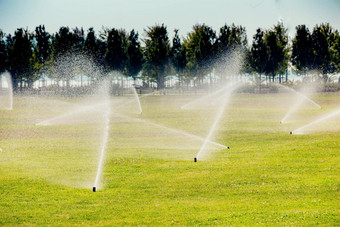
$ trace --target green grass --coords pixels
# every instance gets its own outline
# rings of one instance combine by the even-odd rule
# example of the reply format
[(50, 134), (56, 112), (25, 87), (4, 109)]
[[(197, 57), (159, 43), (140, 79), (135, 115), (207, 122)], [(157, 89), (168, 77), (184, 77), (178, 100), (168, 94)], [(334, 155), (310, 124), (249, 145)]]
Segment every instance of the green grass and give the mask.
[[(193, 161), (202, 142), (154, 126), (111, 116), (110, 134), (100, 190), (95, 193), (91, 191), (99, 158), (99, 149), (103, 126), (96, 123), (69, 125), (35, 126), (35, 123), (68, 110), (69, 106), (60, 101), (76, 103), (77, 99), (63, 100), (16, 97), (14, 111), (0, 110), (0, 206), (0, 225), (26, 225), (30, 226), (53, 225), (100, 225), (104, 226), (121, 225), (160, 225), (220, 225), (251, 226), (255, 225), (284, 226), (318, 225), (340, 226), (339, 204), (340, 178), (340, 115), (323, 123), (310, 133), (290, 136), (289, 132), (332, 110), (340, 108), (340, 93), (314, 94), (315, 99), (324, 109), (317, 110), (307, 105), (302, 107), (289, 118), (287, 124), (278, 124), (291, 105), (291, 97), (280, 94), (253, 95), (235, 94), (225, 112), (213, 140), (232, 148), (223, 150), (211, 149), (206, 160)], [(142, 117), (130, 112), (129, 116), (185, 131), (204, 137), (214, 119), (216, 108), (193, 110), (180, 110), (180, 106), (197, 97), (191, 96), (150, 96), (141, 100), (144, 109)], [(128, 106), (120, 112), (125, 113), (135, 109)]]

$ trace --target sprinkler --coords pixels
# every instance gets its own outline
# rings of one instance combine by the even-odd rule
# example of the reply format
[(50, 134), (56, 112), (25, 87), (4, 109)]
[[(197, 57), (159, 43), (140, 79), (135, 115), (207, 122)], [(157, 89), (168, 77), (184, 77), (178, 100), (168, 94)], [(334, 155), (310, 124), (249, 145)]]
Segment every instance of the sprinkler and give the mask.
[(230, 149), (229, 145), (227, 148), (228, 149)]
[(291, 130), (290, 132), (291, 136), (293, 133)]
[(93, 192), (96, 192), (96, 187), (93, 187)]
[(194, 162), (197, 162), (197, 157), (195, 157), (194, 160)]

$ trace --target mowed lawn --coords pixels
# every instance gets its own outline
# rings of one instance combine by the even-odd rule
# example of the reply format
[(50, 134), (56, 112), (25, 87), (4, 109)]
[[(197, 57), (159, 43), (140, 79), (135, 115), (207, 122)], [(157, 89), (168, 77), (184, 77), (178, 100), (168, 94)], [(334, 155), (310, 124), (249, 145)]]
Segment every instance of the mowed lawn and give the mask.
[[(299, 135), (290, 135), (289, 132), (318, 119), (340, 108), (340, 93), (317, 93), (310, 97), (323, 107), (319, 110), (306, 102), (289, 116), (285, 125), (279, 122), (294, 104), (295, 95), (288, 93), (276, 94), (233, 94), (211, 139), (231, 149), (222, 149), (211, 145), (204, 152), (206, 158), (193, 162), (203, 142), (195, 136), (206, 137), (214, 121), (220, 105), (212, 100), (190, 109), (180, 109), (181, 106), (199, 97), (194, 95), (179, 96), (175, 95), (152, 95), (140, 99), (144, 114), (140, 115), (132, 97), (112, 97), (110, 130), (100, 187), (97, 192), (92, 192), (99, 158), (99, 151), (105, 126), (100, 113), (95, 112), (66, 116), (64, 124), (41, 126), (35, 124), (69, 112), (75, 112), (75, 104), (85, 102), (79, 98), (35, 97), (15, 97), (13, 111), (0, 110), (0, 225), (26, 225), (30, 226), (53, 225), (101, 225), (105, 226), (120, 225), (160, 225), (237, 225), (296, 225), (310, 225), (340, 226), (340, 115), (319, 123)], [(129, 103), (121, 108), (117, 107), (119, 103)], [(72, 117), (80, 121), (72, 124)]]

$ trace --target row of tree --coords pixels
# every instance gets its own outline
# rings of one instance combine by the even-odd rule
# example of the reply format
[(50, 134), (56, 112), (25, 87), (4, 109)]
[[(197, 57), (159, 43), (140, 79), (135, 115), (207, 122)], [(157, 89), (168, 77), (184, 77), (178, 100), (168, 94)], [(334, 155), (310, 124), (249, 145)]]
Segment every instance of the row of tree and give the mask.
[[(128, 32), (122, 29), (103, 29), (98, 36), (92, 27), (85, 33), (83, 29), (62, 27), (54, 34), (48, 33), (43, 25), (38, 26), (33, 32), (20, 28), (15, 31), (14, 35), (6, 35), (0, 29), (0, 71), (9, 71), (12, 75), (15, 89), (24, 82), (31, 86), (42, 74), (54, 79), (69, 81), (75, 75), (75, 71), (65, 70), (73, 67), (59, 67), (73, 61), (84, 62), (79, 65), (94, 64), (105, 74), (114, 71), (118, 72), (134, 79), (138, 78), (156, 82), (159, 89), (164, 88), (166, 78), (170, 75), (178, 77), (180, 85), (188, 84), (192, 80), (199, 86), (205, 78), (212, 75), (225, 79), (233, 65), (229, 63), (236, 59), (241, 60), (235, 62), (237, 70), (233, 70), (232, 73), (253, 74), (258, 75), (260, 79), (262, 75), (273, 80), (277, 79), (281, 82), (282, 76), (289, 66), (299, 74), (305, 75), (309, 72), (313, 71), (323, 77), (326, 82), (329, 75), (340, 71), (340, 34), (328, 24), (315, 25), (311, 33), (305, 25), (297, 25), (295, 37), (290, 41), (287, 34), (287, 30), (281, 23), (268, 30), (258, 29), (253, 37), (252, 44), (248, 46), (245, 27), (233, 25), (225, 25), (219, 29), (218, 33), (205, 24), (193, 25), (193, 29), (182, 41), (178, 34), (178, 30), (174, 31), (174, 38), (170, 40), (166, 25), (156, 25), (145, 29), (145, 38), (140, 41), (139, 34), (134, 31)], [(79, 72), (95, 79), (96, 73), (88, 73), (79, 71)]]

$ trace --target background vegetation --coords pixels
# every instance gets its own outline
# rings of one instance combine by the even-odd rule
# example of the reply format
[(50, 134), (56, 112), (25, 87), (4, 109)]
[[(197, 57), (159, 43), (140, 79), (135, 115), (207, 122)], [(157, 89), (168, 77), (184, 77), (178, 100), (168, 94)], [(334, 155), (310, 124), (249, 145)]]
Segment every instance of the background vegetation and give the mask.
[[(202, 85), (203, 79), (213, 75), (223, 80), (226, 76), (223, 64), (230, 55), (235, 52), (244, 59), (240, 74), (255, 75), (260, 84), (263, 76), (269, 81), (276, 80), (281, 83), (287, 80), (287, 68), (291, 67), (298, 75), (313, 75), (327, 83), (331, 75), (339, 73), (340, 69), (340, 39), (339, 32), (327, 24), (316, 25), (311, 32), (305, 25), (297, 25), (295, 35), (292, 40), (288, 39), (287, 30), (282, 23), (266, 30), (258, 28), (250, 44), (248, 44), (245, 27), (226, 24), (217, 31), (213, 30), (210, 26), (203, 24), (194, 25), (192, 31), (181, 39), (178, 34), (178, 30), (174, 30), (174, 37), (171, 41), (165, 24), (145, 28), (145, 38), (140, 40), (139, 35), (133, 30), (128, 32), (123, 29), (107, 28), (97, 33), (91, 28), (86, 32), (81, 28), (61, 27), (58, 32), (52, 34), (48, 33), (43, 25), (37, 26), (34, 32), (19, 27), (13, 34), (4, 34), (0, 29), (0, 72), (7, 70), (12, 74), (14, 81), (14, 88), (31, 87), (34, 81), (44, 76), (57, 81), (64, 81), (69, 87), (69, 81), (77, 74), (85, 73), (86, 69), (71, 72), (59, 67), (61, 61), (65, 66), (69, 62), (75, 61), (95, 64), (104, 74), (114, 71), (121, 73), (134, 79), (140, 78), (144, 81), (143, 86), (148, 86), (150, 81), (156, 83), (158, 88), (164, 88), (166, 79), (170, 76), (178, 78), (179, 86), (184, 86), (192, 82), (196, 86)], [(87, 72), (87, 76), (94, 80), (98, 79), (98, 74)]]

